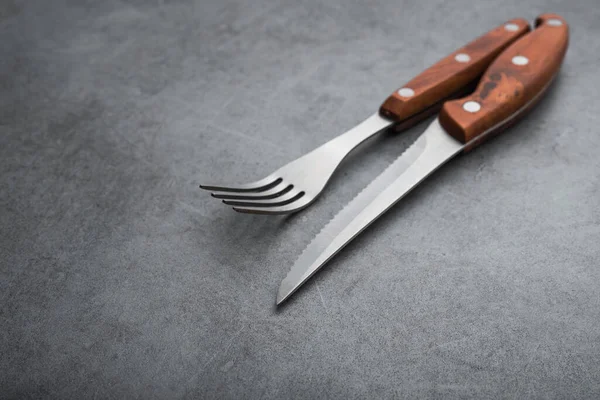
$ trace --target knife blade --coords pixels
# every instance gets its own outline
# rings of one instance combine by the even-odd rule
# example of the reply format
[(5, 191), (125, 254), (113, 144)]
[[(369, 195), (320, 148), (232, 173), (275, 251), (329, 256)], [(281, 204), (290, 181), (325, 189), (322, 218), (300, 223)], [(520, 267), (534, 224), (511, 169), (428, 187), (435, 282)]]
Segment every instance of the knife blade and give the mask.
[(521, 118), (543, 95), (558, 73), (568, 46), (568, 25), (563, 18), (555, 14), (543, 14), (536, 19), (536, 29), (515, 42), (499, 55), (485, 73), (476, 90), (472, 95), (445, 103), (439, 116), (415, 142), (373, 182), (368, 186), (337, 215), (330, 222), (306, 248), (281, 283), (277, 297), (278, 305), (290, 297), (297, 289), (353, 239), (427, 177), (457, 154), (470, 151)]
[(376, 113), (351, 129), (287, 164), (263, 178), (256, 181), (231, 186), (215, 185), (200, 185), (206, 190), (219, 190), (211, 195), (218, 198), (238, 212), (272, 215), (293, 213), (306, 208), (316, 200), (344, 158), (362, 143), (380, 132), (389, 129), (400, 132), (437, 113), (445, 101), (463, 96), (473, 91), (477, 82), (490, 63), (507, 47), (530, 30), (528, 22), (520, 18), (512, 19), (490, 31), (450, 54), (419, 74), (389, 96)]

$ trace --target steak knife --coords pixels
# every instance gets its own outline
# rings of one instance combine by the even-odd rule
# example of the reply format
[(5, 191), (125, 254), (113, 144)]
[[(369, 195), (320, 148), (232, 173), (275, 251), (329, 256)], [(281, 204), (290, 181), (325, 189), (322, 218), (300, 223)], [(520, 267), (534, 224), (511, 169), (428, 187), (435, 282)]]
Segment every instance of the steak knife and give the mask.
[(290, 297), (297, 289), (353, 239), (427, 177), (458, 154), (467, 153), (518, 121), (540, 100), (558, 73), (567, 50), (569, 39), (569, 29), (567, 23), (561, 16), (554, 14), (542, 14), (536, 20), (534, 30), (516, 41), (500, 54), (483, 75), (474, 93), (461, 99), (449, 101), (444, 104), (438, 116), (421, 136), (377, 178), (331, 220), (306, 248), (281, 283), (277, 297), (278, 305)]
[(297, 212), (307, 207), (317, 199), (343, 160), (357, 147), (366, 140), (383, 131), (389, 129), (400, 132), (437, 113), (445, 101), (463, 96), (473, 91), (481, 76), (493, 60), (511, 44), (530, 31), (528, 21), (518, 18), (508, 21), (453, 52), (422, 72), (388, 97), (377, 112), (356, 126), (258, 180), (234, 185), (200, 185), (201, 188), (213, 191), (212, 196), (218, 198), (238, 212), (270, 215), (287, 214)]

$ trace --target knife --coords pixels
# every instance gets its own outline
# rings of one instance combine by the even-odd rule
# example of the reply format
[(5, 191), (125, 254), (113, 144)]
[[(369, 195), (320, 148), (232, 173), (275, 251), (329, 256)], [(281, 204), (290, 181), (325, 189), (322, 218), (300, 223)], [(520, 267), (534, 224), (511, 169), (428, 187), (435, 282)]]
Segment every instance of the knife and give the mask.
[(259, 180), (235, 185), (201, 185), (202, 189), (217, 190), (212, 196), (221, 199), (237, 212), (273, 215), (297, 212), (312, 204), (321, 193), (331, 177), (345, 157), (366, 140), (391, 127), (398, 133), (437, 113), (445, 101), (463, 96), (473, 91), (481, 76), (493, 60), (507, 47), (530, 30), (527, 20), (519, 18), (510, 20), (495, 28), (447, 56), (422, 72), (388, 97), (377, 112), (358, 125), (276, 170)]
[(558, 14), (542, 14), (535, 20), (536, 29), (516, 41), (503, 51), (485, 72), (474, 93), (461, 99), (449, 101), (444, 104), (437, 119), (433, 121), (424, 133), (377, 178), (331, 220), (306, 248), (281, 283), (277, 297), (278, 305), (290, 297), (297, 289), (353, 239), (421, 182), (436, 170), (459, 153), (467, 153), (516, 122), (539, 101), (558, 73), (568, 47), (569, 31), (566, 21)]

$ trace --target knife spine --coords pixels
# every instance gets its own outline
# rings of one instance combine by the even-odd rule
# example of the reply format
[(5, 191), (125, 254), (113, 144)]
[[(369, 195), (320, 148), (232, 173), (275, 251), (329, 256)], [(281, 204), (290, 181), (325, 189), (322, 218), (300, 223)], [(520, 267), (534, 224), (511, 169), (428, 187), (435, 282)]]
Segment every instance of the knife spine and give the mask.
[[(418, 158), (422, 151), (418, 149), (416, 145), (419, 140), (417, 139), (409, 146), (372, 181), (368, 184), (335, 214), (312, 239), (297, 258), (290, 270), (281, 283), (289, 281), (296, 277), (298, 281), (304, 275), (304, 271), (295, 271), (303, 266), (302, 260), (309, 257), (310, 250), (318, 244), (320, 239), (326, 236), (331, 241), (342, 231), (346, 224), (343, 225), (341, 229), (337, 229), (338, 221), (343, 220), (346, 213), (350, 213), (361, 200), (366, 196), (370, 196), (369, 202), (388, 186), (390, 182), (396, 179), (399, 174), (396, 169), (401, 166), (400, 163), (405, 163), (407, 158), (411, 159), (414, 152), (414, 159)], [(302, 284), (301, 282), (296, 288), (288, 294), (288, 298)], [(304, 281), (308, 280), (318, 269), (317, 267)], [(325, 246), (320, 251), (319, 255), (328, 248)], [(404, 169), (412, 163), (409, 161)], [(362, 206), (358, 211), (362, 210)], [(354, 217), (356, 215), (350, 214)], [(327, 263), (325, 262), (321, 266)]]

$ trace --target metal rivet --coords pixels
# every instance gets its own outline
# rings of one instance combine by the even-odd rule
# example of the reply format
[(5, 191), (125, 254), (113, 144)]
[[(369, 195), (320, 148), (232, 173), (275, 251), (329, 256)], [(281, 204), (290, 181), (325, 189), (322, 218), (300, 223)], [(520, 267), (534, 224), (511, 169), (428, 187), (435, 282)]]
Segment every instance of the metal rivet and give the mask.
[(520, 27), (516, 24), (512, 23), (508, 23), (504, 25), (504, 29), (508, 31), (513, 32), (517, 31), (519, 28)]
[(563, 24), (563, 22), (561, 20), (553, 18), (554, 19), (549, 19), (547, 22), (548, 25), (553, 26), (562, 26)]
[(468, 112), (472, 113), (476, 113), (477, 112), (481, 109), (481, 105), (478, 102), (474, 101), (467, 101), (467, 102), (463, 104), (463, 109)]
[(455, 56), (455, 60), (459, 62), (464, 63), (469, 62), (471, 59), (469, 55), (464, 53), (460, 53)]
[(397, 93), (401, 96), (407, 98), (409, 98), (415, 95), (415, 93), (412, 89), (404, 87), (404, 88), (399, 89)]
[(528, 64), (529, 62), (528, 58), (524, 56), (519, 55), (512, 58), (512, 62), (514, 65), (523, 66)]

